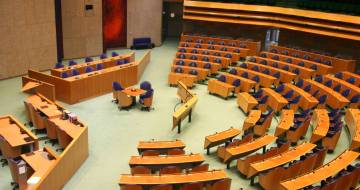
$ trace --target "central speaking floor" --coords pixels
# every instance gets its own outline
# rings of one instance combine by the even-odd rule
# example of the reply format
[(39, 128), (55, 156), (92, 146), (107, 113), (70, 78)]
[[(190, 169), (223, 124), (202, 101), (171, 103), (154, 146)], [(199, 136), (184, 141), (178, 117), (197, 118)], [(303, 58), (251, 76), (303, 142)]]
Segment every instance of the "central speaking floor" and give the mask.
[[(136, 148), (138, 141), (155, 139), (160, 140), (181, 139), (186, 145), (186, 153), (204, 153), (206, 160), (210, 165), (210, 169), (225, 169), (226, 165), (217, 158), (214, 147), (211, 155), (207, 156), (203, 146), (205, 136), (228, 129), (232, 126), (241, 129), (245, 116), (243, 112), (237, 107), (236, 98), (231, 98), (227, 100), (208, 94), (206, 85), (198, 85), (190, 90), (199, 96), (199, 101), (193, 115), (191, 124), (183, 123), (181, 134), (171, 130), (172, 122), (172, 114), (179, 100), (176, 94), (177, 89), (167, 85), (167, 77), (178, 46), (178, 39), (169, 39), (160, 47), (154, 48), (151, 53), (151, 60), (142, 77), (141, 81), (150, 81), (154, 89), (154, 109), (150, 112), (144, 112), (134, 108), (129, 111), (119, 111), (115, 104), (111, 102), (112, 94), (103, 95), (71, 106), (61, 103), (69, 110), (78, 115), (81, 120), (89, 126), (89, 147), (90, 151), (88, 159), (65, 186), (63, 190), (100, 190), (119, 190), (118, 182), (120, 175), (130, 173), (128, 162), (131, 155), (139, 155)], [(0, 115), (12, 114), (22, 122), (26, 122), (25, 111), (23, 101), (27, 95), (20, 92), (21, 82), (21, 76), (11, 79), (0, 81)], [(232, 181), (232, 190), (245, 189), (261, 189), (258, 187), (249, 185), (250, 181), (241, 177), (235, 166), (236, 162), (234, 161), (230, 170), (226, 170)], [(327, 155), (325, 163), (331, 160), (346, 149), (349, 145), (347, 129), (344, 129), (335, 152)], [(0, 190), (10, 189), (11, 174), (8, 167), (0, 168)], [(273, 135), (277, 122), (274, 118), (269, 133)], [(145, 50), (136, 51), (136, 60), (144, 54)], [(307, 136), (304, 140), (308, 140), (312, 130), (310, 126)], [(131, 50), (115, 50), (120, 53), (126, 53)]]

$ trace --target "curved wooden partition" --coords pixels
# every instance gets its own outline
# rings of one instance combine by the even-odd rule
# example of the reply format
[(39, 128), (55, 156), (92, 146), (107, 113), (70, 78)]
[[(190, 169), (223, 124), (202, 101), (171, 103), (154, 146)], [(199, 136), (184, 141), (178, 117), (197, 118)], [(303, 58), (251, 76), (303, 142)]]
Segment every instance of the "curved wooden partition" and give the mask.
[(200, 1), (192, 1), (184, 1), (184, 14), (183, 18), (186, 20), (191, 20), (217, 22), (230, 23), (259, 26), (282, 28), (304, 32), (347, 39), (360, 41), (360, 17), (340, 14), (326, 13), (316, 11), (312, 11), (278, 7), (251, 5), (228, 3), (220, 3)]

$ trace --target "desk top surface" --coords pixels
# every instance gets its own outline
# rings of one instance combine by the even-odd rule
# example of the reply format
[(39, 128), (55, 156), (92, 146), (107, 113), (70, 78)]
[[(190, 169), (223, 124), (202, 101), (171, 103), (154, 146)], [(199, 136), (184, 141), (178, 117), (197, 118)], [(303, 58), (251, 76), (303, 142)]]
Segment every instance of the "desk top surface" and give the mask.
[(293, 123), (294, 119), (294, 110), (288, 109), (283, 109), (282, 112), (281, 116), (281, 120), (280, 120), (275, 132), (275, 136), (278, 136), (285, 132), (289, 130), (289, 129)]
[(269, 158), (259, 162), (252, 163), (250, 166), (249, 176), (255, 175), (256, 173), (268, 170), (285, 164), (298, 158), (303, 155), (304, 155), (309, 152), (314, 148), (317, 146), (315, 144), (304, 142), (306, 143), (301, 144), (290, 150), (288, 150), (282, 153)]
[(323, 137), (325, 137), (329, 129), (330, 125), (330, 119), (328, 115), (328, 111), (325, 109), (315, 109), (313, 113), (313, 122), (315, 122), (315, 129), (312, 134), (311, 141), (311, 142), (315, 142), (319, 140)]
[(21, 128), (17, 122), (11, 123), (11, 118), (9, 117), (4, 117), (0, 118), (0, 136), (1, 136), (9, 143), (11, 147), (16, 147), (20, 146), (34, 143), (35, 141), (32, 134), (31, 135), (31, 136), (27, 133), (31, 133), (30, 132), (23, 130)]
[(70, 121), (69, 119), (65, 120), (61, 119), (61, 117), (51, 119), (51, 121), (55, 123), (61, 130), (65, 131), (68, 135), (74, 139), (78, 137), (83, 131), (84, 127), (79, 124), (77, 125), (71, 122)]
[(217, 133), (210, 135), (205, 137), (205, 143), (204, 147), (207, 148), (211, 143), (220, 141), (232, 138), (240, 134), (241, 132), (241, 130), (234, 128), (230, 128), (230, 129)]
[(173, 141), (140, 141), (138, 144), (137, 149), (141, 150), (144, 149), (150, 149), (152, 150), (161, 149), (180, 148), (185, 148), (186, 145), (180, 140), (175, 140)]
[(280, 103), (287, 104), (288, 102), (286, 98), (285, 98), (280, 94), (269, 88), (262, 88), (265, 93), (274, 98), (274, 100)]
[(174, 155), (154, 156), (131, 156), (129, 163), (129, 165), (163, 165), (180, 164), (193, 163), (206, 161), (202, 154), (191, 154), (189, 155)]
[(179, 184), (197, 182), (202, 182), (218, 180), (227, 178), (226, 175), (225, 171), (221, 170), (213, 170), (215, 171), (200, 172), (196, 173), (178, 174), (155, 175), (133, 175), (129, 174), (121, 175), (120, 178), (119, 183), (120, 185), (131, 184), (145, 185), (166, 184)]
[(47, 157), (49, 156), (53, 156), (51, 154), (45, 151), (39, 150), (26, 154), (22, 154), (21, 157), (34, 171), (34, 173), (32, 176), (40, 177), (44, 176), (51, 167), (52, 165), (56, 163), (56, 159), (51, 160)]
[(283, 182), (281, 182), (281, 186), (285, 188), (286, 189), (300, 189), (304, 187), (308, 186), (321, 181), (322, 180), (334, 175), (340, 171), (345, 168), (355, 160), (359, 157), (359, 153), (352, 151), (347, 150), (338, 157), (327, 164), (326, 164), (319, 168), (311, 172), (293, 179), (288, 180)]
[(309, 83), (313, 85), (311, 86), (314, 86), (319, 89), (322, 89), (328, 96), (332, 96), (336, 98), (339, 101), (345, 103), (349, 103), (349, 100), (344, 97), (339, 93), (333, 90), (333, 89), (326, 86), (321, 83), (319, 83), (315, 81), (308, 79), (303, 80)]
[(286, 82), (285, 87), (286, 87), (293, 90), (306, 99), (310, 102), (318, 103), (318, 100), (310, 94), (305, 91), (302, 89), (294, 85), (287, 83)]
[(29, 96), (26, 100), (28, 103), (33, 105), (35, 109), (44, 113), (47, 117), (52, 118), (58, 117), (62, 115), (62, 112), (60, 111), (58, 106), (49, 102), (44, 99), (43, 99), (37, 95), (31, 95), (33, 96)]
[(122, 92), (130, 96), (134, 96), (132, 97), (138, 96), (142, 94), (146, 93), (146, 90), (136, 88), (130, 87), (131, 88), (127, 88), (123, 90), (122, 91)]
[(266, 135), (261, 137), (260, 137), (250, 142), (233, 147), (227, 148), (226, 151), (228, 153), (231, 155), (236, 155), (241, 154), (247, 152), (253, 151), (261, 148), (271, 143), (277, 139), (277, 137), (270, 135)]

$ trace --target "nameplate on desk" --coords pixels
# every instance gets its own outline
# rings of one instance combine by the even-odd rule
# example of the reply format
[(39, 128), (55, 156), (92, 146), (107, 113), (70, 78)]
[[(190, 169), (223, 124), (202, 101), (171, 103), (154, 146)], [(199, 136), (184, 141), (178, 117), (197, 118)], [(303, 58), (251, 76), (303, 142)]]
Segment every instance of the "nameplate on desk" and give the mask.
[(27, 183), (30, 187), (37, 184), (41, 179), (42, 178), (37, 176), (34, 176), (30, 177), (27, 181)]

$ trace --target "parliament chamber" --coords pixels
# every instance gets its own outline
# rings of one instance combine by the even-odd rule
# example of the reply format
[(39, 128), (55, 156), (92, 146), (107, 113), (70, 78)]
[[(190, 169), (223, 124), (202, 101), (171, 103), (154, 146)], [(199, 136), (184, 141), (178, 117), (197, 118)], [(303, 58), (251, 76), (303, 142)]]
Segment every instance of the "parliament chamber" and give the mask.
[(0, 32), (3, 40), (0, 49), (0, 171), (0, 190), (116, 189), (125, 190), (228, 190), (251, 189), (282, 190), (333, 190), (360, 189), (360, 7), (356, 1), (322, 0), (123, 0), (16, 0), (3, 0), (0, 4)]

